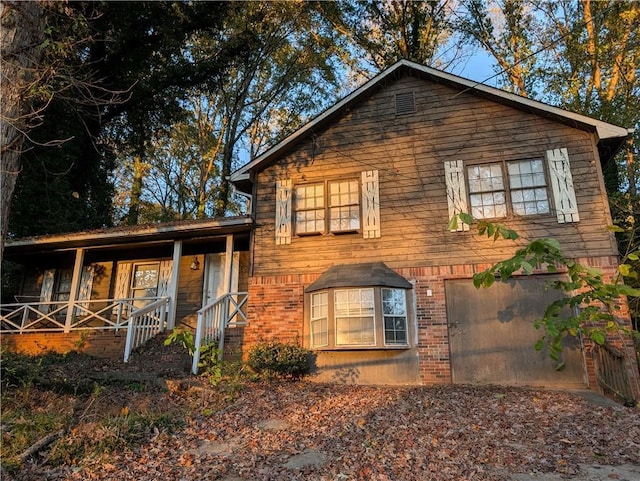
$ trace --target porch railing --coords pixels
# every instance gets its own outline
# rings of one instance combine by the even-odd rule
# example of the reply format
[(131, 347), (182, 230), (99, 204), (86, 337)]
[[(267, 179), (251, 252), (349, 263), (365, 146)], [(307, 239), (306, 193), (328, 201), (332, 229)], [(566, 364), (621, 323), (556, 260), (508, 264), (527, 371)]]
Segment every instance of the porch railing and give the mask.
[(129, 321), (126, 340), (124, 358), (124, 363), (128, 362), (132, 351), (165, 330), (166, 326), (167, 305), (169, 301), (169, 297), (163, 297), (147, 305), (132, 312)]
[[(168, 298), (155, 298), (94, 299), (71, 302), (67, 301), (36, 301), (24, 303), (3, 304), (0, 308), (0, 333), (54, 332), (70, 332), (76, 330), (116, 330), (127, 328), (130, 319), (137, 310), (136, 304), (143, 302), (148, 303), (163, 299), (168, 303)], [(74, 312), (70, 317), (68, 314), (70, 309)]]
[(192, 373), (197, 375), (201, 350), (202, 346), (208, 343), (217, 342), (221, 357), (224, 347), (224, 337), (225, 329), (231, 327), (238, 327), (246, 325), (247, 321), (246, 313), (242, 310), (248, 299), (248, 292), (236, 292), (223, 295), (218, 298), (209, 304), (201, 308), (198, 312), (196, 331), (194, 340), (195, 346), (195, 351), (193, 356)]
[(634, 397), (626, 367), (626, 356), (615, 347), (606, 344), (601, 346), (596, 346), (594, 350), (594, 359), (596, 379), (597, 382), (604, 392), (615, 396), (619, 398), (625, 403), (635, 404)]

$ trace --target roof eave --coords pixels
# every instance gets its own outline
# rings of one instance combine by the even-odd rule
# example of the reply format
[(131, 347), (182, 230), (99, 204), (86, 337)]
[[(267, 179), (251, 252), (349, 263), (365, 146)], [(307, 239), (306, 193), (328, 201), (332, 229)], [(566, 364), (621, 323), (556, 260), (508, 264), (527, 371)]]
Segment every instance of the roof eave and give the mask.
[(52, 249), (88, 247), (119, 244), (124, 245), (145, 241), (150, 239), (161, 240), (177, 240), (207, 235), (222, 235), (240, 232), (249, 231), (253, 221), (250, 217), (238, 217), (234, 218), (222, 218), (214, 219), (209, 222), (202, 222), (192, 223), (186, 222), (167, 225), (160, 224), (141, 227), (137, 226), (130, 229), (107, 229), (103, 231), (85, 232), (51, 235), (11, 240), (6, 241), (4, 253), (9, 255), (14, 251), (22, 251), (32, 249)]

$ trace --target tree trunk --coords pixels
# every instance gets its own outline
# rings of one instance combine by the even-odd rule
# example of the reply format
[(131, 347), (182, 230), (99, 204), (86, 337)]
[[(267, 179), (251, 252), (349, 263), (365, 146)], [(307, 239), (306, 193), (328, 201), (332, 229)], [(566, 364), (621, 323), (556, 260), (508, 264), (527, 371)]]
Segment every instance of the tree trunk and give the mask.
[(43, 22), (44, 14), (41, 2), (3, 1), (0, 5), (0, 42), (2, 65), (0, 88), (0, 157), (1, 161), (0, 174), (0, 259), (2, 255), (7, 234), (11, 201), (20, 167), (20, 162), (28, 130), (39, 117), (38, 113), (34, 111), (33, 98), (29, 96), (29, 89), (37, 79), (36, 70), (39, 64), (40, 48), (44, 33)]
[(146, 168), (140, 155), (136, 155), (134, 158), (134, 175), (130, 195), (130, 201), (126, 224), (129, 225), (138, 225), (140, 218), (140, 209), (142, 201), (142, 196), (144, 181), (144, 177)]

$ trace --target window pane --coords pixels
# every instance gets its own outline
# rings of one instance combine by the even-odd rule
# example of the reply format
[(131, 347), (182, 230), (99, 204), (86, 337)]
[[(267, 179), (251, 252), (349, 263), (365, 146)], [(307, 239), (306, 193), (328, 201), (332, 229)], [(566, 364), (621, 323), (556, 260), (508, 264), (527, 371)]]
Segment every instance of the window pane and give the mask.
[(384, 326), (385, 344), (390, 345), (406, 345), (408, 340), (407, 327), (406, 305), (405, 301), (406, 297), (406, 292), (402, 289), (382, 289), (382, 297)]
[(328, 328), (328, 292), (319, 292), (311, 295), (311, 347), (320, 347), (328, 345), (329, 341)]
[(323, 232), (324, 230), (324, 218), (325, 214), (324, 210), (308, 210), (304, 211), (300, 211), (295, 213), (296, 233), (299, 234)]
[(345, 181), (329, 182), (329, 200), (330, 230), (333, 232), (356, 230), (360, 228), (359, 188), (357, 181), (353, 180)]
[(295, 190), (294, 207), (295, 230), (296, 234), (303, 234), (324, 232), (325, 228), (324, 193), (324, 184), (310, 184), (308, 185), (296, 186)]
[(334, 306), (336, 330), (336, 345), (371, 345), (375, 344), (375, 327), (374, 318), (375, 314), (374, 303), (374, 292), (372, 288), (364, 289), (350, 289), (336, 290), (334, 294)]
[[(134, 266), (132, 285), (132, 297), (137, 299), (142, 298), (155, 297), (157, 294), (157, 287), (159, 276), (159, 266), (158, 262), (153, 264), (139, 264)], [(136, 308), (142, 307), (151, 301), (138, 301), (133, 303)]]
[(374, 317), (336, 317), (336, 345), (375, 345)]
[(151, 265), (139, 265), (135, 266), (134, 275), (134, 280), (133, 285), (134, 289), (143, 288), (151, 288), (155, 289), (157, 287), (158, 277), (158, 264), (153, 264)]
[(469, 184), (471, 212), (474, 217), (480, 218), (501, 217), (506, 215), (506, 204), (504, 192), (504, 186), (502, 170), (502, 164), (495, 163), (478, 166), (471, 166), (467, 168), (467, 172)]

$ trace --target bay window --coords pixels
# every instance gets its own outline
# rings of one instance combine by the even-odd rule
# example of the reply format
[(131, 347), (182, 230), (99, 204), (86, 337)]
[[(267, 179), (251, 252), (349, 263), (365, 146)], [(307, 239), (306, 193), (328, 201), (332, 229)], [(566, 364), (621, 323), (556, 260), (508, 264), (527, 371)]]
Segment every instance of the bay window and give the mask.
[(310, 345), (311, 349), (376, 348), (409, 347), (407, 304), (406, 296), (409, 290), (398, 288), (366, 287), (368, 288), (334, 288), (312, 293), (310, 297)]

